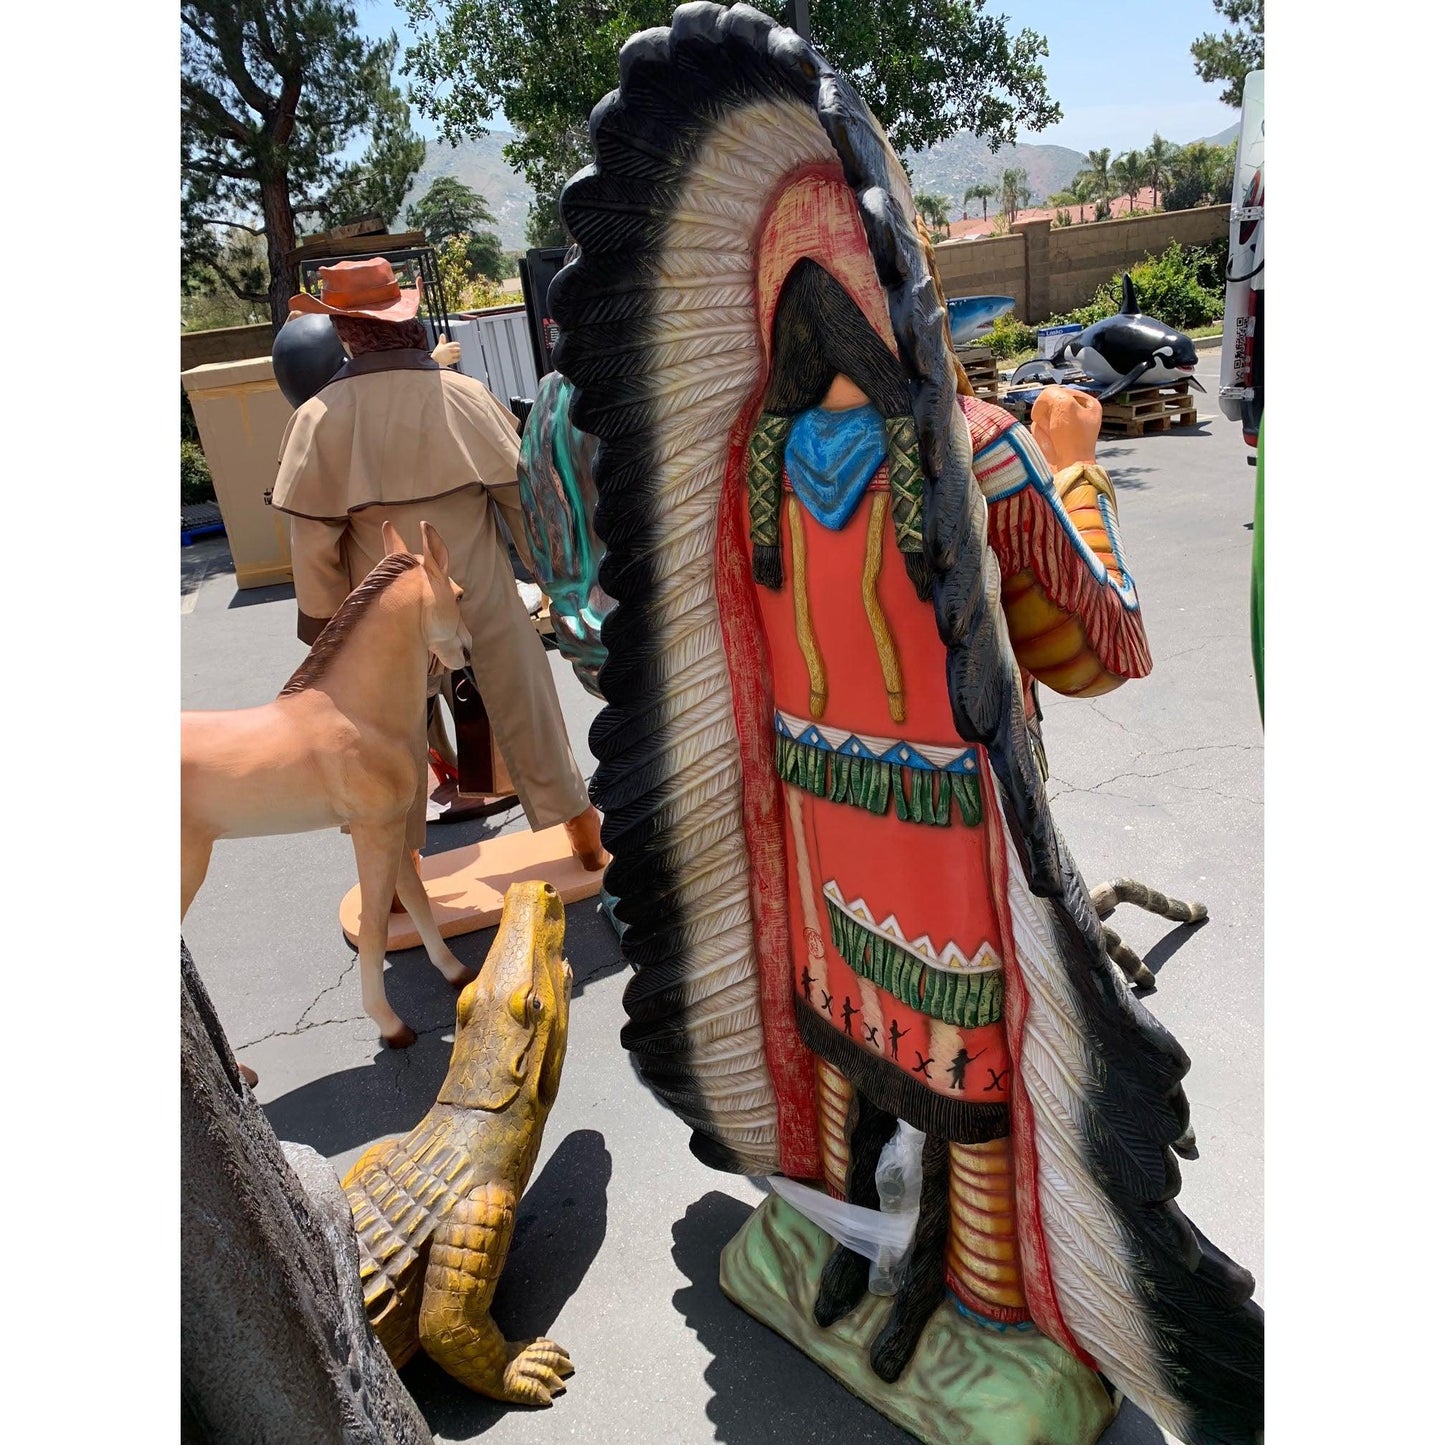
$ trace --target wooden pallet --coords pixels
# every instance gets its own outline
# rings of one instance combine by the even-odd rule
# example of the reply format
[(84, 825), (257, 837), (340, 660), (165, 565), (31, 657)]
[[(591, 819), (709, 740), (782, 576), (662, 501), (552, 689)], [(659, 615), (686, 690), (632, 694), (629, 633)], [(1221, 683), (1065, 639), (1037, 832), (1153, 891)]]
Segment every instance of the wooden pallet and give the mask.
[(985, 346), (966, 347), (957, 354), (976, 396), (982, 399), (998, 402), (1000, 395), (1000, 381), (996, 356)]
[(1135, 389), (1118, 395), (1103, 404), (1102, 434), (1131, 437), (1166, 431), (1179, 426), (1194, 426), (1197, 422), (1197, 412), (1188, 382), (1182, 381), (1161, 386)]
[[(1117, 395), (1102, 405), (1103, 416), (1101, 431), (1104, 436), (1135, 437), (1169, 430), (1175, 427), (1196, 425), (1198, 420), (1196, 406), (1187, 383), (1179, 382), (1159, 387), (1139, 388)], [(1026, 423), (1030, 418), (1032, 406), (1042, 388), (1034, 385), (1008, 390), (998, 398), (998, 404)], [(1103, 390), (1102, 384), (1096, 388), (1077, 387), (1084, 391)]]

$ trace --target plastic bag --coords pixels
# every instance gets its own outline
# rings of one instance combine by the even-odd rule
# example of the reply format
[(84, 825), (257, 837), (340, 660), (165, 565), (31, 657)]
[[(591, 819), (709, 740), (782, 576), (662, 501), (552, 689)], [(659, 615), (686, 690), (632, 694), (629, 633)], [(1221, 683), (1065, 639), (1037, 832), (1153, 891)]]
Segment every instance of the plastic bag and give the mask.
[(881, 1152), (875, 1176), (883, 1217), (907, 1220), (908, 1224), (908, 1240), (901, 1249), (885, 1245), (873, 1259), (869, 1277), (869, 1292), (880, 1295), (891, 1295), (897, 1292), (901, 1281), (902, 1268), (910, 1251), (920, 1205), (922, 1172), (921, 1157), (925, 1134), (900, 1120), (897, 1130)]
[[(902, 1122), (882, 1152), (877, 1173), (884, 1210), (875, 1210), (837, 1200), (822, 1191), (782, 1176), (771, 1176), (768, 1182), (778, 1195), (837, 1241), (878, 1265), (880, 1261), (895, 1275), (910, 1249), (917, 1221), (921, 1180), (922, 1133)], [(891, 1289), (874, 1291), (890, 1294), (898, 1288), (895, 1282)], [(884, 1193), (885, 1168), (888, 1193)]]

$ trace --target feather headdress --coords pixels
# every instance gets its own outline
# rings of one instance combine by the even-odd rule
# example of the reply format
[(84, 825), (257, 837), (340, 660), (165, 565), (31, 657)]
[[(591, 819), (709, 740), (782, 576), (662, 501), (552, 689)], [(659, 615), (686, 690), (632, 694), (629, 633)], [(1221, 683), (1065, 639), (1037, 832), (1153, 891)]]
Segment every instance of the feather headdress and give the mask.
[(1006, 1028), (1019, 1075), (1011, 1106), (1026, 1292), (1034, 1321), (1186, 1441), (1241, 1445), (1262, 1431), (1262, 1320), (1249, 1275), (1215, 1249), (1178, 1210), (1176, 1152), (1191, 1153), (1183, 1048), (1133, 997), (1108, 959), (1096, 912), (1053, 822), (1024, 723), (1023, 693), (999, 602), (999, 577), (945, 336), (946, 318), (916, 232), (909, 183), (878, 125), (851, 87), (801, 38), (748, 7), (688, 4), (663, 28), (634, 35), (620, 54), (621, 86), (592, 112), (595, 164), (565, 188), (562, 212), (580, 252), (553, 284), (550, 309), (563, 330), (555, 361), (576, 387), (572, 422), (598, 438), (596, 531), (607, 549), (600, 580), (617, 605), (604, 625), (603, 710), (593, 728), (594, 782), (630, 962), (625, 1041), (650, 1088), (694, 1128), (693, 1150), (720, 1169), (818, 1175), (810, 1059), (796, 1035), (785, 955), (787, 899), (766, 668), (757, 655), (741, 484), (746, 443), (767, 379), (771, 305), (793, 259), (810, 253), (809, 228), (827, 228), (829, 265), (908, 373), (923, 476), (923, 544), (959, 736), (986, 745), (994, 776), (985, 793), (1007, 887)]

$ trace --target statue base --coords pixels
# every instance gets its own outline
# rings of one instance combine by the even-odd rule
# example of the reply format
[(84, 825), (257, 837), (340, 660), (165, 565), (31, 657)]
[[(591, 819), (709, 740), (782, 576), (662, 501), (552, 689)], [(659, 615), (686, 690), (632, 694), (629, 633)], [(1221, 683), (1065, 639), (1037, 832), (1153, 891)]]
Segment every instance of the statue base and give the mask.
[[(537, 832), (519, 831), (421, 858), (420, 871), (440, 933), (446, 938), (498, 925), (506, 892), (511, 883), (535, 879), (552, 883), (566, 905), (596, 896), (601, 890), (603, 871), (589, 872), (573, 857), (563, 824)], [(420, 947), (420, 939), (407, 913), (389, 915), (388, 952)], [(351, 945), (357, 946), (360, 915), (360, 884), (348, 890), (339, 907), (340, 927)]]
[(928, 1445), (1094, 1445), (1116, 1416), (1118, 1406), (1098, 1376), (1036, 1330), (996, 1332), (962, 1317), (950, 1295), (927, 1323), (912, 1360), (896, 1384), (889, 1385), (872, 1372), (868, 1348), (887, 1318), (893, 1300), (868, 1293), (854, 1311), (829, 1329), (818, 1326), (811, 1315), (818, 1278), (835, 1242), (775, 1194), (762, 1204), (721, 1253), (720, 1283), (728, 1298), (796, 1346), (853, 1393)]

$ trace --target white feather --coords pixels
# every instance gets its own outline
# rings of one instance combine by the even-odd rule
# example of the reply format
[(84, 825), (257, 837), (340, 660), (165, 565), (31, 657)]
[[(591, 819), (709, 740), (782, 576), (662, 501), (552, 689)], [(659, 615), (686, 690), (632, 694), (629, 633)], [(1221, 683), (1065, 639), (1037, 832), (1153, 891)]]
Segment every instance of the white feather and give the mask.
[(658, 718), (672, 747), (657, 803), (662, 817), (676, 825), (672, 870), (684, 879), (675, 894), (684, 918), (681, 993), (687, 1002), (696, 1083), (725, 1144), (776, 1170), (776, 1103), (764, 1057), (741, 786), (741, 761), (713, 574), (717, 519), (731, 429), (758, 379), (762, 360), (754, 301), (753, 242), (766, 205), (778, 183), (799, 166), (835, 158), (814, 115), (797, 102), (766, 102), (727, 115), (694, 152), (682, 196), (661, 246), (656, 317), (647, 339), (646, 403), (656, 441), (652, 482), (663, 527), (652, 552), (659, 588), (653, 600), (658, 673), (678, 680)]

